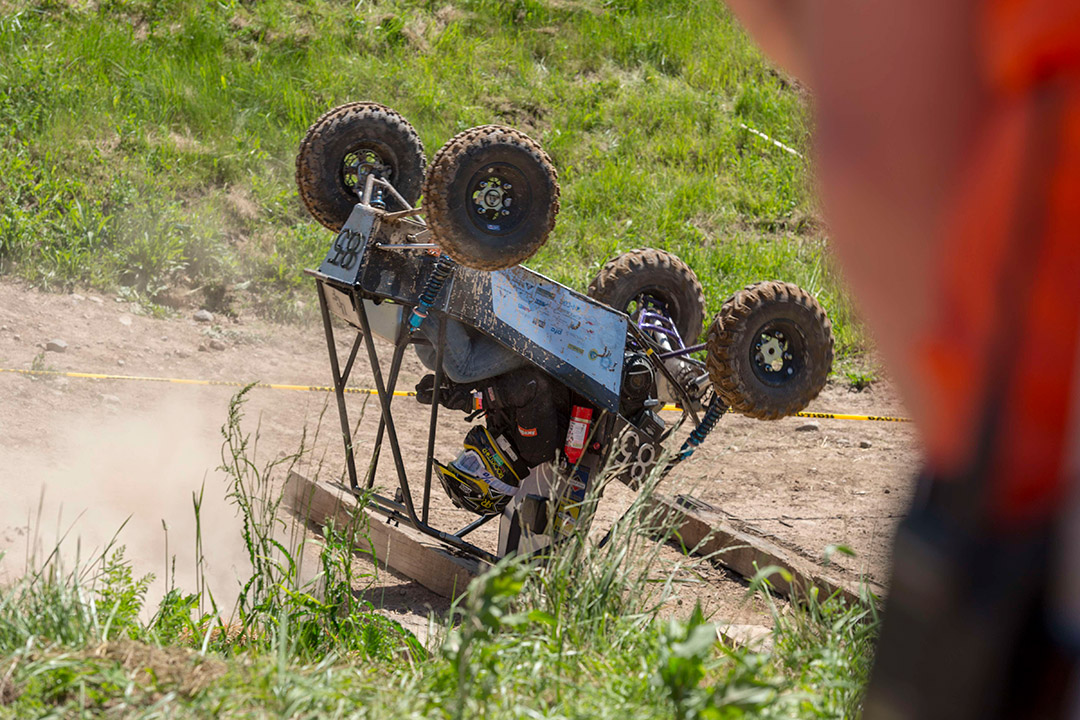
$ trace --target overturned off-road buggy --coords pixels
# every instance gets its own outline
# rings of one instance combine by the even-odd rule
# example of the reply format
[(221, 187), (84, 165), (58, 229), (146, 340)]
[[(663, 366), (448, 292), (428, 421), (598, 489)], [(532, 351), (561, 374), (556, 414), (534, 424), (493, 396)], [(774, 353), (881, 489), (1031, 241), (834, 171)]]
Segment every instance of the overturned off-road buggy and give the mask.
[[(418, 134), (401, 115), (379, 104), (359, 102), (336, 107), (315, 121), (301, 144), (297, 160), (298, 193), (313, 216), (336, 235), (323, 263), (314, 271), (345, 445), (348, 478), (354, 492), (370, 493), (368, 507), (483, 559), (546, 548), (588, 520), (583, 508), (591, 484), (610, 472), (632, 487), (690, 457), (729, 408), (759, 419), (776, 419), (802, 410), (822, 389), (833, 360), (833, 339), (827, 314), (810, 294), (787, 282), (764, 282), (746, 287), (725, 302), (701, 344), (706, 302), (701, 284), (688, 264), (662, 249), (634, 249), (606, 263), (583, 295), (520, 265), (548, 240), (559, 209), (559, 187), (552, 161), (536, 142), (517, 130), (491, 124), (460, 132), (436, 153), (429, 167)], [(394, 421), (394, 396), (404, 355), (411, 346), (431, 372), (416, 388), (416, 400), (431, 406), (423, 484), (414, 485), (407, 473)], [(365, 477), (357, 475), (345, 386), (361, 349), (371, 366), (382, 415)], [(462, 412), (475, 421), (457, 457), (445, 463), (434, 458), (439, 407)], [(433, 480), (476, 519), (458, 530), (437, 528), (429, 513)], [(388, 442), (398, 482), (393, 498), (372, 492), (383, 443)], [(499, 544), (494, 554), (465, 539), (474, 529), (500, 517)], [(344, 363), (336, 349), (332, 315), (357, 331)], [(674, 405), (691, 431), (676, 452), (664, 452), (681, 422), (660, 410)], [(387, 364), (380, 357), (374, 335), (389, 341), (394, 349)]]

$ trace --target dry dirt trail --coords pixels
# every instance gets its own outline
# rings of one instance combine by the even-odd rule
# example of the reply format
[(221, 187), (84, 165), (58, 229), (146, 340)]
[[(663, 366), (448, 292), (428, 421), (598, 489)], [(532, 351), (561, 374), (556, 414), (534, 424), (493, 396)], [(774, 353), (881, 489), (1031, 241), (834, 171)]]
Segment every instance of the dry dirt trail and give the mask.
[[(220, 474), (221, 428), (234, 387), (40, 377), (0, 372), (0, 529), (0, 578), (19, 572), (34, 538), (48, 550), (60, 534), (81, 538), (82, 557), (103, 544), (127, 521), (119, 540), (142, 571), (166, 575), (166, 554), (176, 556), (176, 581), (194, 588), (192, 494), (204, 485), (203, 532), (211, 580), (233, 588), (243, 555), (233, 511), (224, 501), (224, 485)], [(919, 454), (913, 430), (905, 425), (791, 418), (769, 423), (729, 415), (695, 456), (665, 479), (666, 490), (695, 495), (809, 558), (820, 560), (825, 546), (837, 543), (853, 547), (857, 556), (836, 561), (881, 583), (887, 579), (887, 554), (896, 520), (906, 507)], [(330, 380), (324, 335), (316, 319), (306, 326), (280, 326), (244, 316), (198, 322), (192, 308), (167, 319), (144, 316), (133, 306), (93, 293), (49, 295), (0, 279), (0, 369), (29, 369), (35, 365), (55, 370), (228, 381), (326, 385)], [(336, 412), (327, 393), (256, 390), (248, 394), (246, 428), (259, 431), (258, 457), (264, 460), (297, 450), (305, 433), (312, 448), (305, 472), (340, 477), (342, 454)], [(687, 594), (733, 622), (761, 622), (765, 606), (745, 600), (743, 586), (718, 568), (700, 564), (680, 570)], [(382, 571), (368, 597), (410, 627), (423, 626), (427, 609), (444, 609), (447, 603), (407, 579)], [(903, 409), (887, 384), (858, 394), (831, 384), (810, 410), (902, 416)], [(397, 418), (410, 472), (422, 473), (427, 410), (402, 397)], [(458, 413), (440, 412), (439, 458), (455, 455), (467, 427)], [(374, 435), (378, 413), (371, 401), (360, 418), (362, 398), (351, 399), (360, 453)], [(468, 519), (434, 488), (433, 516), (455, 527)], [(410, 390), (424, 371), (414, 357), (407, 358), (399, 387)], [(629, 492), (619, 487), (599, 520), (610, 521)], [(350, 384), (371, 388), (370, 374), (360, 357)], [(495, 522), (476, 532), (477, 541), (494, 544)], [(391, 462), (382, 463), (381, 485), (393, 483)], [(44, 350), (53, 339), (67, 344), (62, 352)], [(317, 439), (311, 441), (325, 409)], [(672, 548), (669, 561), (681, 560)]]

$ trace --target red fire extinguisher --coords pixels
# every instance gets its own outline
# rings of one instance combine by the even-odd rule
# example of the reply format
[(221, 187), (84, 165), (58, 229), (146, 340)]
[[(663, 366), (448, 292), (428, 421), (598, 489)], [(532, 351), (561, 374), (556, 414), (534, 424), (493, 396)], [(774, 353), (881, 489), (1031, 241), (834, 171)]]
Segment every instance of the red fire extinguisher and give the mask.
[(593, 412), (592, 408), (575, 405), (572, 408), (564, 450), (566, 457), (571, 464), (576, 464), (583, 453)]

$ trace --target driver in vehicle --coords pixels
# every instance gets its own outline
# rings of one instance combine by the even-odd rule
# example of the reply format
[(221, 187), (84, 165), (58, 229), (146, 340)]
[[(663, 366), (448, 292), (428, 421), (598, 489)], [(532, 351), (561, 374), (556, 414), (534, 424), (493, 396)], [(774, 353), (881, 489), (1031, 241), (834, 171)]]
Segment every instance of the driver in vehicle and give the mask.
[[(447, 319), (443, 356), (444, 381), (438, 392), (438, 400), (443, 407), (468, 413), (483, 410), (486, 424), (473, 426), (464, 439), (464, 449), (456, 459), (445, 465), (436, 461), (435, 469), (441, 484), (456, 506), (479, 515), (502, 513), (536, 468), (555, 461), (569, 424), (570, 391), (520, 356), (491, 339), (455, 320)], [(434, 323), (424, 322), (418, 332), (432, 343), (416, 345), (417, 355), (429, 370), (435, 368), (435, 344), (438, 340)], [(416, 387), (417, 401), (428, 406), (436, 399), (435, 374), (427, 374)], [(537, 477), (531, 489), (542, 492), (551, 492)]]

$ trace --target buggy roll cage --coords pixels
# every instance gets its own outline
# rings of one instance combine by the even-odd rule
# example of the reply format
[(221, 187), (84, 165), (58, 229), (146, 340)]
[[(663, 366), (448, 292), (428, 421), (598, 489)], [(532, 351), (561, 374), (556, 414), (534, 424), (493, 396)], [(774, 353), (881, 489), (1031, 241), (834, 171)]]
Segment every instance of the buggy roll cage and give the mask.
[[(635, 324), (624, 314), (520, 266), (497, 272), (511, 274), (510, 282), (541, 285), (588, 309), (614, 328), (622, 327), (615, 382), (604, 385), (522, 334), (514, 325), (485, 311), (482, 300), (490, 300), (493, 291), (490, 273), (455, 265), (444, 286), (436, 287), (429, 315), (438, 322), (434, 375), (436, 392), (430, 410), (423, 485), (419, 508), (413, 495), (393, 417), (392, 403), (406, 349), (411, 345), (433, 343), (410, 332), (410, 317), (433, 274), (437, 251), (418, 207), (413, 207), (386, 180), (368, 174), (361, 196), (318, 270), (304, 270), (315, 279), (345, 451), (349, 491), (388, 519), (403, 523), (462, 552), (489, 562), (497, 561), (496, 556), (464, 538), (498, 515), (483, 515), (452, 533), (435, 527), (430, 522), (430, 500), (439, 407), (438, 392), (444, 377), (443, 365), (447, 318), (459, 320), (524, 356), (530, 362), (590, 400), (601, 410), (595, 428), (639, 433), (640, 441), (658, 445), (669, 437), (674, 425), (655, 441), (640, 432), (630, 420), (619, 414), (622, 355), (628, 341), (643, 351), (679, 396), (683, 417), (700, 424), (694, 401), (662, 360), (687, 355), (704, 346), (685, 346), (670, 318), (651, 310), (641, 312)], [(348, 381), (362, 344), (373, 375), (381, 416), (366, 472), (361, 484), (346, 399)], [(398, 482), (394, 499), (374, 491), (384, 441), (388, 442)], [(356, 331), (347, 359), (341, 364), (332, 320), (335, 315)], [(380, 334), (392, 342), (393, 349), (386, 377), (373, 335)], [(385, 212), (379, 199), (388, 192), (405, 210)], [(655, 332), (667, 337), (675, 349), (664, 349), (649, 334)], [(673, 464), (685, 456), (673, 456)]]

